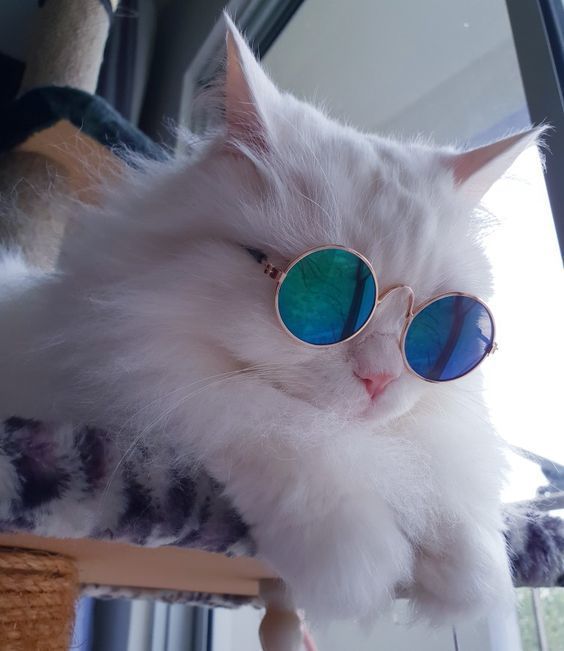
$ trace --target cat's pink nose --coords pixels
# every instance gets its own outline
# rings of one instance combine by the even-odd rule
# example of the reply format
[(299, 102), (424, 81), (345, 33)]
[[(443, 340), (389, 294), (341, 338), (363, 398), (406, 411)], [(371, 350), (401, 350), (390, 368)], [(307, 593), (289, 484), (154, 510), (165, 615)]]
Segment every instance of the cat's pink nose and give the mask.
[(369, 395), (372, 400), (376, 399), (384, 390), (389, 383), (396, 379), (393, 375), (386, 373), (378, 373), (380, 374), (375, 374), (368, 377), (359, 377), (364, 384)]

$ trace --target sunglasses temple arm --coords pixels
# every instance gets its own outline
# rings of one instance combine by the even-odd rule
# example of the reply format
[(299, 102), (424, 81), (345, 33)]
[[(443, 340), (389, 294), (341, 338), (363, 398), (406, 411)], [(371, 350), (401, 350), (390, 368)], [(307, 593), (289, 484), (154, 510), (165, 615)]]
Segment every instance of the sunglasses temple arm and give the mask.
[(244, 247), (247, 252), (263, 267), (263, 272), (271, 278), (278, 281), (283, 277), (284, 273), (272, 265), (268, 260), (265, 254), (261, 251), (257, 249), (250, 247)]
[(270, 263), (265, 261), (263, 262), (264, 266), (264, 274), (265, 274), (272, 279), (278, 282), (284, 277), (284, 272), (275, 267)]

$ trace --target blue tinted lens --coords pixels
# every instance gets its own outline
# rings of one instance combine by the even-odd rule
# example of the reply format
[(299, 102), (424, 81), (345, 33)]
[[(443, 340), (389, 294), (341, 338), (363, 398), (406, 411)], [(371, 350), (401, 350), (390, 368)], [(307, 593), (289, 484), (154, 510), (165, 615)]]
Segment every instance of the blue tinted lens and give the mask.
[(475, 299), (468, 296), (447, 296), (435, 300), (416, 315), (410, 324), (405, 337), (405, 354), (407, 362), (414, 372), (428, 380), (447, 381), (460, 377), (474, 368), (480, 363), (491, 349), (493, 343), (494, 327), (491, 315), (485, 306)]
[(329, 248), (310, 253), (292, 266), (280, 285), (278, 295), (278, 310), (283, 323), (294, 336), (305, 342), (316, 345), (329, 345), (345, 340), (360, 330), (370, 317), (375, 306), (377, 290), (374, 276), (370, 268), (358, 255), (341, 249)]

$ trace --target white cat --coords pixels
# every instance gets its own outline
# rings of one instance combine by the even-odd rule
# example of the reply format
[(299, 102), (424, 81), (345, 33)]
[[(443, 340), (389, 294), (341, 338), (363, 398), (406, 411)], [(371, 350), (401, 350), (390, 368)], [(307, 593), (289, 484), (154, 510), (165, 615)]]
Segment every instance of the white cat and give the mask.
[[(14, 255), (6, 254), (0, 282), (0, 415), (91, 422), (123, 432), (135, 431), (153, 445), (172, 437), (181, 459), (193, 454), (220, 483), (252, 530), (260, 555), (289, 583), (298, 605), (324, 617), (369, 617), (385, 606), (397, 589), (411, 591), (417, 610), (435, 618), (479, 610), (511, 593), (498, 498), (504, 462), (480, 399), (480, 371), (451, 383), (431, 385), (406, 370), (398, 343), (409, 296), (400, 290), (379, 306), (368, 327), (354, 340), (324, 350), (300, 345), (280, 328), (274, 307), (274, 285), (245, 247), (261, 250), (279, 267), (309, 248), (332, 243), (351, 247), (372, 261), (382, 289), (400, 284), (412, 286), (418, 304), (441, 292), (464, 291), (488, 299), (491, 271), (479, 241), (484, 226), (475, 208), (482, 195), (538, 135), (530, 131), (465, 154), (420, 144), (402, 144), (339, 125), (311, 106), (279, 91), (269, 80), (228, 18), (227, 60), (221, 95), (225, 123), (198, 142), (188, 158), (149, 164), (109, 190), (99, 206), (82, 209), (68, 229), (56, 273), (26, 270)], [(362, 379), (384, 376), (393, 380), (372, 400)]]

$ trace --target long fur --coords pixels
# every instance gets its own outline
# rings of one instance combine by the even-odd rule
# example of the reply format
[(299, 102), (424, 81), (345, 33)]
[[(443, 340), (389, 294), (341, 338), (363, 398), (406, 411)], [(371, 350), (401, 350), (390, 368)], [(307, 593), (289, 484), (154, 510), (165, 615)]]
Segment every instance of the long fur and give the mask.
[[(260, 554), (290, 585), (297, 603), (313, 614), (334, 617), (369, 617), (385, 606), (398, 589), (410, 590), (417, 610), (436, 618), (482, 609), (510, 594), (511, 584), (504, 547), (498, 498), (503, 462), (482, 401), (479, 372), (447, 385), (427, 384), (406, 371), (397, 342), (408, 300), (403, 289), (383, 302), (364, 334), (344, 345), (318, 351), (293, 342), (278, 325), (273, 303), (274, 286), (244, 247), (260, 248), (278, 266), (310, 247), (331, 243), (353, 247), (373, 262), (381, 289), (404, 283), (412, 287), (418, 303), (444, 291), (466, 291), (488, 299), (491, 273), (479, 241), (483, 224), (471, 198), (456, 184), (446, 159), (454, 153), (422, 144), (400, 144), (339, 125), (314, 108), (274, 88), (231, 27), (254, 108), (248, 115), (262, 136), (221, 125), (190, 146), (190, 155), (133, 169), (105, 193), (100, 205), (74, 210), (55, 273), (22, 275), (22, 264), (11, 255), (0, 264), (0, 415), (88, 422), (123, 433), (125, 451), (140, 441), (155, 445), (168, 438), (176, 444), (179, 460), (194, 455), (219, 482), (252, 529)], [(354, 373), (367, 371), (397, 376), (374, 406)]]

